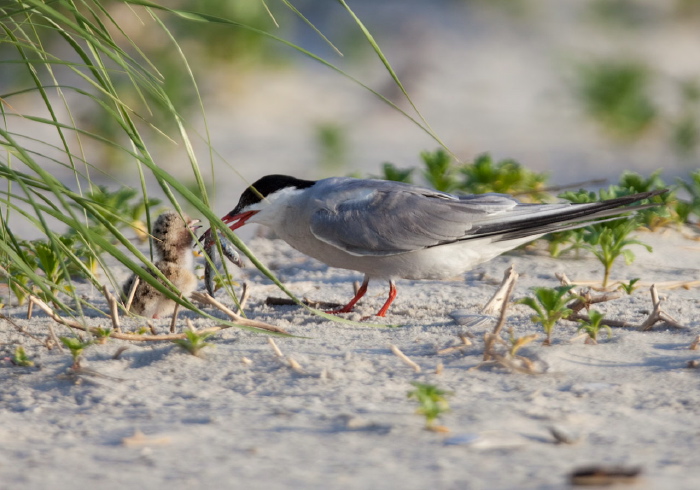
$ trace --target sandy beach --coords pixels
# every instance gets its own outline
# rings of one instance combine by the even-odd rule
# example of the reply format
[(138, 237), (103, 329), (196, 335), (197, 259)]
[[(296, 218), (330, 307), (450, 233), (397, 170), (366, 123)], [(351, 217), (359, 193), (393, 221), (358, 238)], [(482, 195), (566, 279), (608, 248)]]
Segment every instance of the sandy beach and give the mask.
[[(528, 296), (531, 286), (558, 286), (555, 273), (564, 272), (572, 281), (601, 280), (602, 268), (590, 255), (552, 259), (540, 245), (506, 254), (452, 281), (398, 282), (399, 297), (381, 326), (347, 325), (319, 318), (297, 306), (265, 306), (265, 298), (284, 295), (254, 268), (246, 267), (236, 279), (250, 286), (247, 315), (285, 329), (295, 337), (274, 339), (283, 357), (276, 355), (267, 336), (230, 328), (209, 339), (213, 343), (196, 358), (170, 342), (130, 342), (114, 340), (85, 349), (82, 374), (72, 374), (70, 353), (44, 347), (50, 323), (60, 336), (71, 334), (39, 311), (26, 321), (26, 307), (6, 306), (1, 312), (35, 339), (1, 320), (0, 471), (5, 488), (250, 488), (254, 489), (331, 488), (458, 488), (462, 489), (565, 488), (573, 470), (593, 464), (642, 470), (629, 488), (695, 489), (700, 473), (697, 463), (700, 372), (687, 364), (700, 359), (700, 351), (688, 349), (700, 332), (700, 289), (665, 289), (674, 282), (698, 281), (700, 244), (671, 229), (637, 236), (655, 248), (651, 254), (636, 246), (637, 260), (630, 266), (616, 263), (612, 279), (640, 278), (645, 285), (631, 295), (596, 306), (608, 317), (641, 324), (653, 308), (647, 284), (657, 283), (664, 310), (686, 328), (659, 325), (645, 333), (632, 328), (614, 328), (612, 339), (603, 333), (598, 345), (586, 345), (572, 322), (559, 322), (551, 346), (542, 346), (542, 328), (530, 321), (531, 310), (522, 305), (510, 305), (503, 335), (512, 327), (514, 337), (538, 333), (538, 339), (519, 350), (542, 374), (523, 374), (497, 366), (478, 367), (484, 352), (483, 334), (494, 329), (495, 316), (473, 327), (456, 324), (453, 311), (478, 315), (511, 263), (520, 274), (512, 299)], [(351, 297), (355, 273), (330, 268), (298, 253), (279, 240), (255, 237), (247, 243), (297, 296), (342, 303)], [(406, 398), (414, 381), (432, 384), (450, 392), (449, 411), (438, 419), (447, 432), (426, 431), (415, 400)], [(384, 301), (386, 284), (371, 284), (369, 293), (349, 320), (374, 313)], [(37, 366), (16, 367), (9, 361), (16, 346), (22, 344)], [(188, 317), (198, 329), (217, 324), (182, 311), (176, 328), (183, 330)], [(111, 322), (102, 315), (88, 313), (88, 324), (108, 327)], [(100, 292), (86, 286), (83, 295), (107, 308)], [(439, 354), (439, 350), (461, 344), (459, 334), (468, 336), (472, 345)], [(420, 373), (391, 352), (394, 345), (419, 367)], [(144, 321), (122, 318), (123, 330), (136, 330)], [(158, 332), (167, 332), (170, 318), (156, 321)], [(217, 298), (232, 305), (221, 291)]]

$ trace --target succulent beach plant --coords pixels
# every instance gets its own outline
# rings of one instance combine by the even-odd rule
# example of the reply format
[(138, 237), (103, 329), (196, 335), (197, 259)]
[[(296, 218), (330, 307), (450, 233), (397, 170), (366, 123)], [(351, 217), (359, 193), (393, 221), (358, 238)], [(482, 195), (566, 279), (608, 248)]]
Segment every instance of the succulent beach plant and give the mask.
[(419, 404), (419, 408), (415, 412), (425, 417), (425, 427), (431, 430), (435, 428), (435, 422), (439, 416), (449, 410), (449, 406), (447, 398), (451, 393), (441, 389), (434, 385), (417, 382), (411, 382), (415, 389), (408, 392), (406, 396), (410, 399), (416, 399)]
[(589, 310), (588, 315), (589, 319), (579, 319), (577, 320), (580, 324), (578, 331), (582, 330), (588, 334), (588, 338), (586, 339), (586, 343), (597, 344), (598, 334), (601, 328), (605, 329), (608, 333), (608, 337), (612, 337), (612, 331), (610, 327), (602, 323), (605, 315), (596, 310)]
[(35, 365), (34, 361), (30, 359), (28, 355), (27, 355), (23, 346), (19, 345), (16, 348), (11, 361), (14, 365), (22, 367), (31, 367)]
[(186, 338), (173, 340), (172, 342), (176, 344), (194, 356), (198, 356), (201, 350), (209, 346), (213, 346), (214, 344), (206, 342), (207, 338), (214, 334), (210, 332), (204, 332), (200, 333), (193, 329), (190, 329), (185, 331)]
[(572, 310), (567, 307), (567, 303), (578, 297), (570, 292), (574, 286), (560, 286), (554, 288), (536, 287), (532, 289), (536, 297), (528, 297), (520, 299), (517, 303), (528, 306), (534, 310), (536, 314), (531, 316), (531, 321), (541, 323), (546, 335), (545, 345), (551, 345), (551, 335), (556, 324), (559, 320), (564, 319), (572, 313)]
[(62, 344), (70, 351), (73, 361), (71, 368), (75, 371), (82, 369), (80, 363), (84, 349), (93, 344), (93, 341), (84, 341), (79, 338), (75, 337), (67, 337), (63, 336), (59, 338)]

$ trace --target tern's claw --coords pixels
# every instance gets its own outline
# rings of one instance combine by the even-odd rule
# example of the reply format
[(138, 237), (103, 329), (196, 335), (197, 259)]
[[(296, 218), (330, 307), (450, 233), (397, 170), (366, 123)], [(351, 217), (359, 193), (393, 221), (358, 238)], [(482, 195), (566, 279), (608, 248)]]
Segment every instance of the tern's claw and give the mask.
[[(210, 228), (198, 239), (203, 242), (203, 247), (204, 251), (209, 258), (206, 262), (204, 275), (207, 292), (214, 297), (215, 290), (214, 279), (215, 275), (212, 264), (215, 263), (216, 240), (214, 238), (212, 230)], [(237, 266), (243, 268), (243, 263), (238, 253), (233, 247), (231, 243), (225, 238), (221, 232), (217, 232), (223, 255), (230, 261)]]

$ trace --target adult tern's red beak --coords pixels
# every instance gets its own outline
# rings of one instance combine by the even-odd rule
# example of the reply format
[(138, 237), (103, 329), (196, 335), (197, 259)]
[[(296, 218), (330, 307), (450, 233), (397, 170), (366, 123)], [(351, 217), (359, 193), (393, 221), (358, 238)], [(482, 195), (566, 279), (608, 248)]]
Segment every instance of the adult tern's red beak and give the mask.
[(256, 210), (254, 211), (248, 211), (241, 213), (236, 214), (230, 213), (223, 217), (222, 221), (227, 224), (232, 231), (236, 230), (246, 224), (247, 220), (249, 219), (259, 211)]

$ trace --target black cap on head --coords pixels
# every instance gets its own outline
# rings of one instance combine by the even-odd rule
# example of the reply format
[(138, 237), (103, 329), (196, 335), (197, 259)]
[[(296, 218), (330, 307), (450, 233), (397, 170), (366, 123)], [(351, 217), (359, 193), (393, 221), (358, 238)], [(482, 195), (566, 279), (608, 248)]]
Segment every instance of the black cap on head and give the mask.
[(243, 192), (236, 207), (227, 215), (231, 216), (239, 213), (248, 206), (259, 202), (264, 198), (277, 191), (289, 187), (303, 189), (313, 186), (317, 181), (303, 180), (290, 176), (274, 174), (265, 176), (261, 178), (254, 183)]

